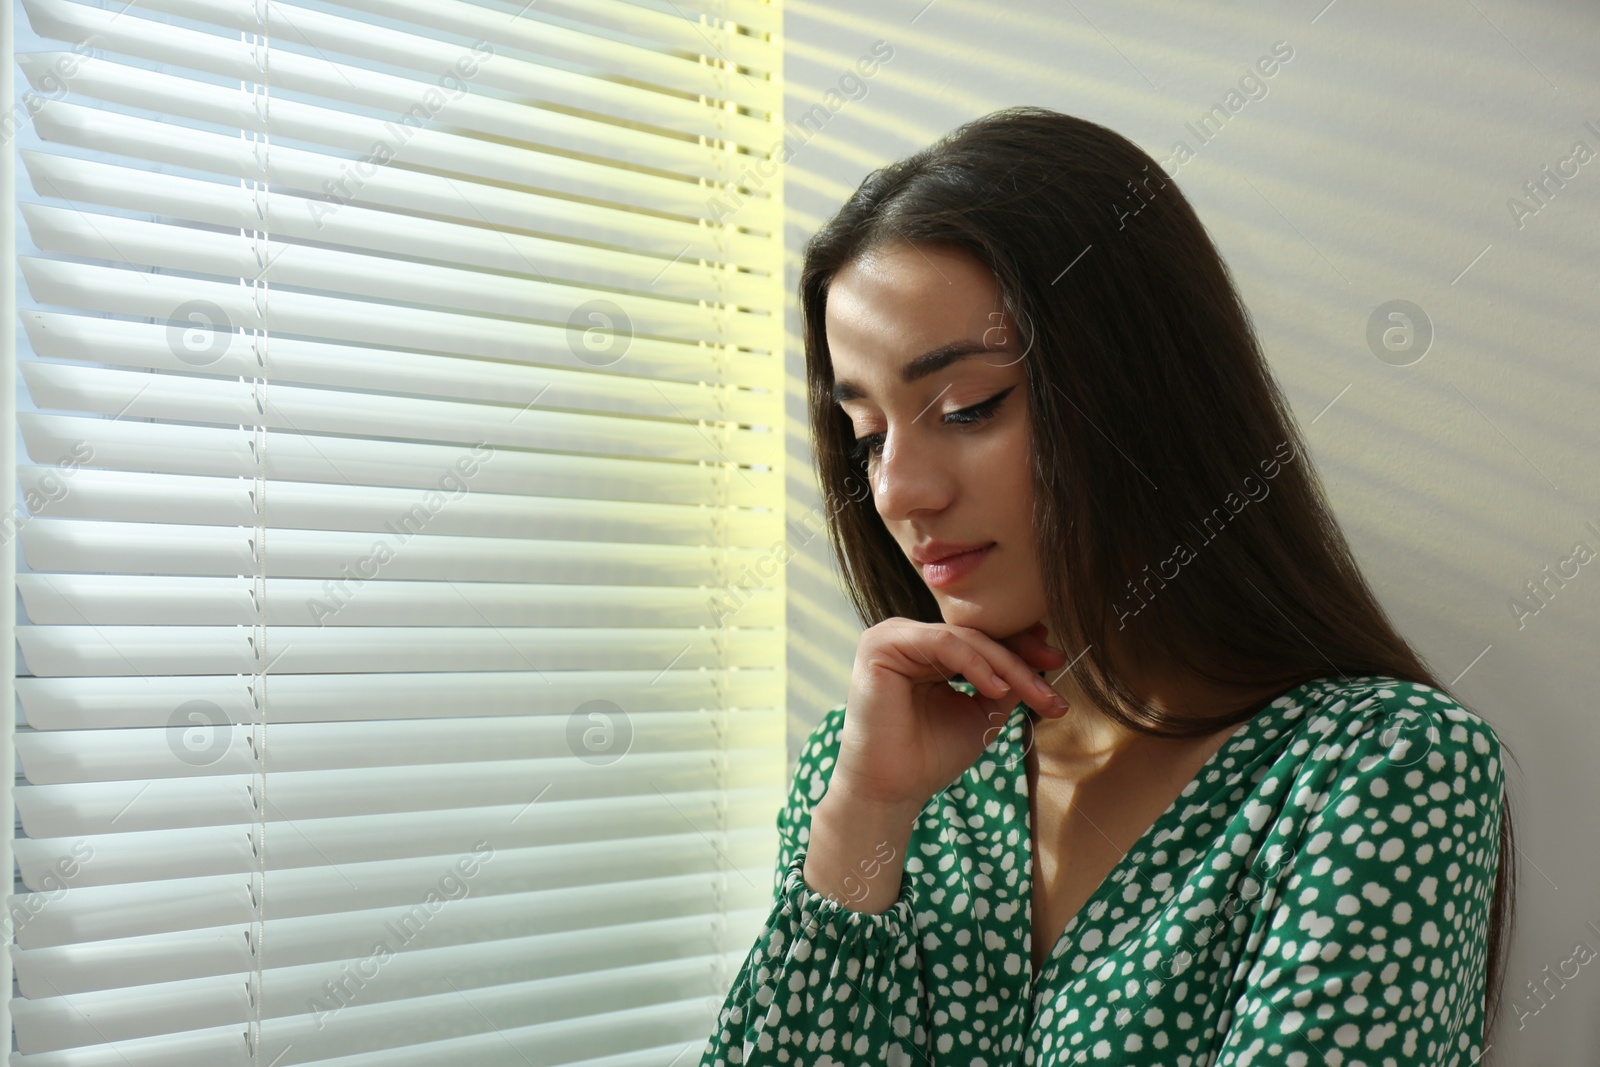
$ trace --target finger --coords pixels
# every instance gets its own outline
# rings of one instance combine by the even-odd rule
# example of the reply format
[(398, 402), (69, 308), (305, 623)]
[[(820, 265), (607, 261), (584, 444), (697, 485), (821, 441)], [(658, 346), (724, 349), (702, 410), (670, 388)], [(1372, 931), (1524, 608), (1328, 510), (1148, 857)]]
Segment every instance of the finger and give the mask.
[[(997, 681), (987, 661), (980, 657), (975, 662), (972, 648), (949, 625), (924, 623), (890, 617), (877, 624), (888, 629), (878, 640), (881, 650), (900, 662), (896, 670), (914, 683), (949, 682), (952, 675), (959, 675), (973, 685), (981, 702), (998, 702), (1009, 694), (1009, 683)], [(862, 651), (858, 648), (858, 663)]]
[(989, 658), (959, 635), (947, 629), (942, 634), (941, 644), (952, 651), (953, 661), (950, 665), (972, 684), (983, 695), (993, 701), (995, 707), (1007, 700), (1017, 700), (1016, 683), (997, 670)]
[(946, 632), (971, 646), (974, 656), (972, 670), (982, 676), (985, 665), (1005, 683), (1010, 686), (1015, 698), (1026, 702), (1041, 714), (1055, 716), (1063, 714), (1065, 710), (1056, 702), (1057, 694), (1044, 680), (1038, 677), (1031, 665), (1014, 651), (975, 628), (950, 626)]

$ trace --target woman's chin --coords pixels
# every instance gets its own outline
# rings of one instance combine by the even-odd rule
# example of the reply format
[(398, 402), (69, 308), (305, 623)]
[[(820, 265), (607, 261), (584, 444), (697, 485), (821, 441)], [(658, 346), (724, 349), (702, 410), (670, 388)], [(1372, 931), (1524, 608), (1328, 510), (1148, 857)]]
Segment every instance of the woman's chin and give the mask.
[(972, 628), (997, 638), (1012, 635), (1025, 630), (1037, 623), (1043, 615), (1043, 608), (1034, 611), (1018, 610), (1018, 598), (1005, 596), (993, 589), (972, 591), (963, 596), (946, 595), (937, 590), (933, 591), (940, 608), (942, 619), (947, 624)]
[(947, 596), (935, 591), (934, 595), (938, 601), (944, 621), (948, 624), (969, 627), (991, 633), (992, 626), (1003, 621), (1000, 616), (1005, 613), (997, 610), (988, 597), (979, 594), (966, 596)]

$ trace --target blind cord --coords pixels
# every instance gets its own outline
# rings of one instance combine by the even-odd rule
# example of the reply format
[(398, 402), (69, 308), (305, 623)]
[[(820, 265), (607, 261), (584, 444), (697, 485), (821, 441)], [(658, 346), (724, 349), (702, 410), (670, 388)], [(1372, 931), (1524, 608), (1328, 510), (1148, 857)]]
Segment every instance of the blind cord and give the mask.
[(267, 527), (266, 516), (268, 387), (270, 382), (270, 281), (263, 277), (270, 266), (270, 110), (271, 0), (254, 0), (257, 28), (252, 42), (257, 75), (252, 90), (257, 123), (252, 145), (260, 174), (251, 182), (257, 217), (250, 236), (258, 270), (250, 285), (256, 319), (251, 332), (256, 364), (251, 384), (255, 405), (251, 442), (254, 461), (252, 564), (253, 650), (251, 743), (255, 767), (255, 855), (259, 890), (254, 896), (251, 1009), (248, 1038), (253, 1067), (261, 1067), (263, 1058), (262, 1035), (264, 988), (264, 938), (267, 883), (266, 839), (267, 819), (267, 671), (271, 662), (267, 647)]

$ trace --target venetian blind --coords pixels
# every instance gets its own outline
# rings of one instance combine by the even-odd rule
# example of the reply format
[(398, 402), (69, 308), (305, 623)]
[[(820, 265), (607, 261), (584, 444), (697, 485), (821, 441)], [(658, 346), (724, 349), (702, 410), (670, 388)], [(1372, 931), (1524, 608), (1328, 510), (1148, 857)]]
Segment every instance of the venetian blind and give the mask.
[(16, 505), (3, 519), (16, 555), (16, 727), (13, 1067), (649, 1063), (690, 1062), (768, 907), (785, 770), (783, 574), (769, 564), (783, 538), (780, 182), (758, 166), (780, 136), (779, 7), (750, 0), (356, 0), (334, 3), (251, 0), (21, 0), (12, 6), (15, 261)]

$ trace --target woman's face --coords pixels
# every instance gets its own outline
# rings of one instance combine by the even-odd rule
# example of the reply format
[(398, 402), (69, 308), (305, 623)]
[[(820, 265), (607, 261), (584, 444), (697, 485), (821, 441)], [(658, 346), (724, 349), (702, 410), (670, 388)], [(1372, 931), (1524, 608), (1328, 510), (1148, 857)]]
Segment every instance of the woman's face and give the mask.
[[(866, 454), (865, 474), (882, 521), (939, 601), (945, 623), (974, 627), (996, 638), (1018, 633), (1044, 618), (1045, 604), (1035, 549), (1026, 360), (993, 275), (970, 252), (953, 246), (896, 242), (872, 250), (839, 270), (832, 279), (824, 313), (838, 400)], [(935, 542), (957, 546), (991, 546), (971, 567), (943, 568), (923, 566), (918, 558), (941, 548)], [(961, 356), (919, 359), (952, 345)]]

